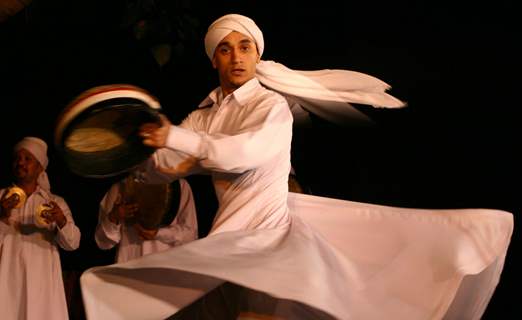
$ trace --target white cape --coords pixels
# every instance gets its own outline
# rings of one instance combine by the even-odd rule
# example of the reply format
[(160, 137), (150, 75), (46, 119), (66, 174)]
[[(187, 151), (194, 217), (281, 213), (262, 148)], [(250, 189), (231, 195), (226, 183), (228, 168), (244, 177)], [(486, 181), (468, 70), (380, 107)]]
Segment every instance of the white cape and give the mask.
[(275, 315), (277, 319), (415, 319), (480, 319), (498, 283), (513, 230), (513, 216), (508, 212), (486, 209), (433, 210), (400, 208), (360, 203), (314, 196), (290, 193), (289, 204), (292, 220), (290, 225), (272, 229), (223, 232), (156, 254), (149, 255), (126, 263), (89, 269), (80, 278), (87, 319), (165, 319), (202, 297), (226, 281), (282, 302), (263, 309), (252, 305), (244, 319), (257, 319), (253, 314)]

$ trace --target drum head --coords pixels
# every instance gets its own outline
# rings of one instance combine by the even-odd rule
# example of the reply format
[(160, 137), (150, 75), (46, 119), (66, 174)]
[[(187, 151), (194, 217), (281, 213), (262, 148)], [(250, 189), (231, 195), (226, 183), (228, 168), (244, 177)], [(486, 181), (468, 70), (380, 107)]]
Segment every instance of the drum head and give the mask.
[(145, 123), (155, 122), (159, 124), (159, 102), (144, 90), (130, 85), (110, 85), (93, 88), (81, 94), (65, 108), (58, 118), (55, 130), (55, 145), (71, 171), (82, 176), (99, 178), (114, 176), (132, 169), (148, 158), (155, 150), (142, 144), (142, 139), (138, 136), (139, 127)]
[(161, 184), (149, 184), (135, 180), (132, 175), (126, 177), (122, 182), (121, 189), (124, 201), (128, 203), (134, 203), (138, 204), (139, 210), (135, 217), (137, 223), (147, 229), (154, 229), (170, 225), (175, 218), (179, 209), (180, 197), (180, 184), (178, 179), (171, 183)]

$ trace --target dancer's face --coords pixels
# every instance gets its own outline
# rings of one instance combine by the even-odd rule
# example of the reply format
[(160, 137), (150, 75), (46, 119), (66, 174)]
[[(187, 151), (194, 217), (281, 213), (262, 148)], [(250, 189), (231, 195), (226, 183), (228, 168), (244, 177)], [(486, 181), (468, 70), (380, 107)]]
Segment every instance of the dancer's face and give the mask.
[(217, 69), (219, 74), (220, 84), (222, 88), (224, 97), (248, 81), (255, 77), (256, 65), (260, 59), (255, 42), (247, 36), (241, 33), (233, 31), (222, 40), (216, 48), (212, 62), (213, 67)]

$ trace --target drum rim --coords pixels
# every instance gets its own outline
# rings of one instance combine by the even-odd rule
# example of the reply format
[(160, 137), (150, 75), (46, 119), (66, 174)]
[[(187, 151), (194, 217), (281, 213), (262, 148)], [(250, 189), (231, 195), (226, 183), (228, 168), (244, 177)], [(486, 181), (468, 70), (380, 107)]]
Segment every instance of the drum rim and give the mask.
[(102, 101), (106, 101), (111, 99), (122, 98), (136, 99), (141, 101), (153, 109), (159, 110), (161, 107), (159, 101), (152, 96), (146, 91), (136, 86), (124, 84), (116, 84), (94, 87), (84, 92), (72, 101), (62, 112), (58, 118), (56, 125), (54, 142), (57, 147), (61, 148), (62, 139), (66, 128), (71, 122), (74, 119), (80, 114), (91, 107)]

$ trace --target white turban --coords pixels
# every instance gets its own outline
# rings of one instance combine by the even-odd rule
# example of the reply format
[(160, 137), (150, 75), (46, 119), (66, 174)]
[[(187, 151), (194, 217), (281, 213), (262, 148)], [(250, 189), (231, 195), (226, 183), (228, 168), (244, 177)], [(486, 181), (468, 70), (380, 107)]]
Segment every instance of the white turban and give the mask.
[(46, 171), (45, 171), (48, 165), (47, 148), (47, 144), (42, 139), (35, 137), (26, 137), (16, 144), (14, 148), (14, 153), (21, 149), (25, 149), (33, 155), (41, 165), (43, 169), (37, 180), (38, 185), (47, 191), (50, 191), (50, 185)]
[(218, 19), (209, 26), (208, 31), (205, 37), (205, 47), (208, 57), (212, 60), (217, 45), (230, 33), (234, 31), (241, 33), (249, 37), (255, 41), (259, 55), (262, 56), (264, 49), (264, 42), (263, 35), (261, 31), (252, 19), (238, 14), (228, 14)]
[[(372, 76), (355, 71), (330, 69), (311, 71), (294, 70), (273, 61), (261, 61), (256, 65), (256, 78), (265, 86), (280, 93), (288, 99), (294, 116), (303, 110), (294, 105), (297, 104), (306, 110), (333, 122), (350, 122), (355, 121), (372, 122), (367, 116), (349, 104), (350, 103), (371, 105), (375, 107), (397, 108), (404, 107), (405, 103), (386, 93), (390, 86), (384, 82)], [(238, 14), (228, 14), (218, 19), (209, 26), (205, 39), (205, 47), (208, 57), (212, 59), (217, 45), (230, 33), (234, 31), (239, 32), (253, 39), (256, 44), (260, 57), (264, 50), (264, 41), (262, 32), (252, 19)]]

